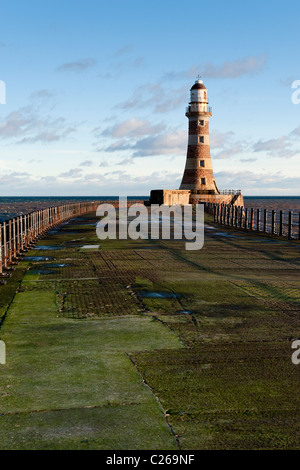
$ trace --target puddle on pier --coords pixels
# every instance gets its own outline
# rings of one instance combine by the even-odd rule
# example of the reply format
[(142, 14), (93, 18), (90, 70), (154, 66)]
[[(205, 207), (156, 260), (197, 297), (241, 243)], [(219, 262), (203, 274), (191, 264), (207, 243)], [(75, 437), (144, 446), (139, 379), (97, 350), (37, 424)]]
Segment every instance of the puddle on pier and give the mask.
[(32, 262), (39, 261), (48, 261), (53, 260), (53, 257), (39, 256), (26, 256), (28, 257), (24, 257), (24, 261), (34, 261)]
[(39, 245), (34, 247), (34, 250), (42, 251), (55, 250), (60, 250), (64, 248), (63, 246), (55, 245)]
[(70, 266), (70, 264), (62, 263), (55, 263), (51, 264), (48, 264), (42, 268), (61, 268), (65, 267)]
[(179, 310), (181, 311), (177, 311), (176, 313), (181, 314), (192, 314), (196, 313), (195, 311), (191, 310)]
[(142, 291), (138, 294), (143, 298), (157, 298), (166, 299), (179, 298), (179, 295), (175, 294), (176, 293), (160, 292), (156, 292)]

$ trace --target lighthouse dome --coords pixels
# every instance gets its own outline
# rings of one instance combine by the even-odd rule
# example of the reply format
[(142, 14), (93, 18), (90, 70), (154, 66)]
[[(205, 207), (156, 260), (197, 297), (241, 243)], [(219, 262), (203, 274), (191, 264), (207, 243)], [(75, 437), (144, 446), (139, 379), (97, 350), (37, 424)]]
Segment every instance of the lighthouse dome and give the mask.
[(191, 90), (195, 90), (206, 89), (205, 85), (203, 84), (202, 80), (197, 80), (193, 86), (192, 86)]
[(207, 90), (202, 81), (198, 79), (195, 83), (190, 90), (190, 103), (208, 103), (207, 98)]

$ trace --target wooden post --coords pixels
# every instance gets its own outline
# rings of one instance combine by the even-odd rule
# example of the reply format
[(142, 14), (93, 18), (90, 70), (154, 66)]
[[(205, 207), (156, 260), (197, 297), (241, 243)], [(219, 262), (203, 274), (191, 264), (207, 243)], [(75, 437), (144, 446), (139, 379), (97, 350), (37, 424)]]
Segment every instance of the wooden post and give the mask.
[(236, 213), (236, 221), (235, 225), (238, 229), (240, 226), (240, 220), (241, 212), (240, 208), (241, 210), (240, 206), (237, 206)]
[(250, 224), (250, 228), (251, 232), (253, 230), (254, 216), (254, 210), (255, 209), (251, 208)]
[(4, 273), (3, 272), (3, 257), (2, 240), (2, 231), (3, 227), (1, 223), (0, 226), (0, 274)]
[(4, 221), (3, 226), (3, 265), (5, 269), (7, 266), (7, 241), (6, 224)]
[(264, 213), (263, 226), (263, 232), (266, 233), (267, 229), (267, 211), (268, 210), (264, 209)]
[(24, 217), (24, 241), (25, 249), (27, 248), (28, 242), (27, 225), (27, 214), (25, 214)]
[(292, 211), (289, 211), (288, 216), (288, 238), (291, 239), (292, 237)]
[(20, 217), (17, 217), (16, 220), (17, 237), (17, 246), (16, 248), (17, 254), (18, 257), (20, 253)]
[(276, 213), (275, 210), (272, 210), (271, 228), (271, 234), (274, 234), (275, 232), (275, 217)]
[(12, 261), (12, 223), (11, 218), (8, 222), (8, 260), (10, 264)]
[(279, 226), (279, 236), (282, 236), (283, 234), (283, 212), (284, 211), (280, 210)]
[(247, 231), (248, 229), (248, 208), (246, 208), (245, 211), (245, 225), (244, 227)]
[(259, 233), (260, 229), (260, 209), (257, 209), (256, 222), (256, 229)]
[(12, 221), (13, 229), (13, 257), (16, 258), (16, 221), (15, 217)]

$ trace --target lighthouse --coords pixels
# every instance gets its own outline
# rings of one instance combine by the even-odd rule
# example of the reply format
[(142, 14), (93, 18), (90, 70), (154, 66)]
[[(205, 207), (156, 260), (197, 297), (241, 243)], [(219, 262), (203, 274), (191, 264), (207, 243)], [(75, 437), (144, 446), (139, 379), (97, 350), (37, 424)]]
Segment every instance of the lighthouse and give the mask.
[(209, 120), (212, 115), (211, 107), (208, 106), (208, 97), (207, 90), (202, 80), (198, 78), (190, 90), (190, 101), (185, 114), (189, 121), (188, 132), (188, 142), (185, 168), (180, 187), (180, 189), (161, 189), (151, 190), (149, 202), (144, 202), (148, 205), (157, 204), (171, 205), (176, 204), (180, 205), (206, 203), (231, 205), (243, 207), (244, 202), (241, 190), (219, 190), (216, 183), (213, 172), (210, 152), (209, 133)]
[(220, 194), (216, 184), (213, 172), (210, 153), (209, 134), (209, 120), (212, 115), (212, 111), (208, 104), (207, 90), (202, 80), (198, 79), (190, 90), (190, 102), (185, 114), (189, 121), (188, 144), (185, 168), (180, 187), (180, 190), (191, 190), (191, 195), (194, 200), (201, 199), (201, 195), (209, 195)]

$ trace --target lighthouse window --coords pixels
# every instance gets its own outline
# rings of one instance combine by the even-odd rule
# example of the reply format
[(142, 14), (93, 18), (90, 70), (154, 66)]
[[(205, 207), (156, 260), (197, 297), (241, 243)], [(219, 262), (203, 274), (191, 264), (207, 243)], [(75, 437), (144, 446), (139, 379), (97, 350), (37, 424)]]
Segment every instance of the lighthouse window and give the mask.
[(205, 167), (205, 160), (200, 160), (200, 162), (199, 162), (201, 167)]
[(204, 120), (199, 120), (198, 123), (199, 126), (204, 126)]
[(206, 179), (205, 178), (201, 178), (201, 184), (204, 185), (206, 184)]
[(204, 143), (204, 136), (199, 136), (199, 143)]

